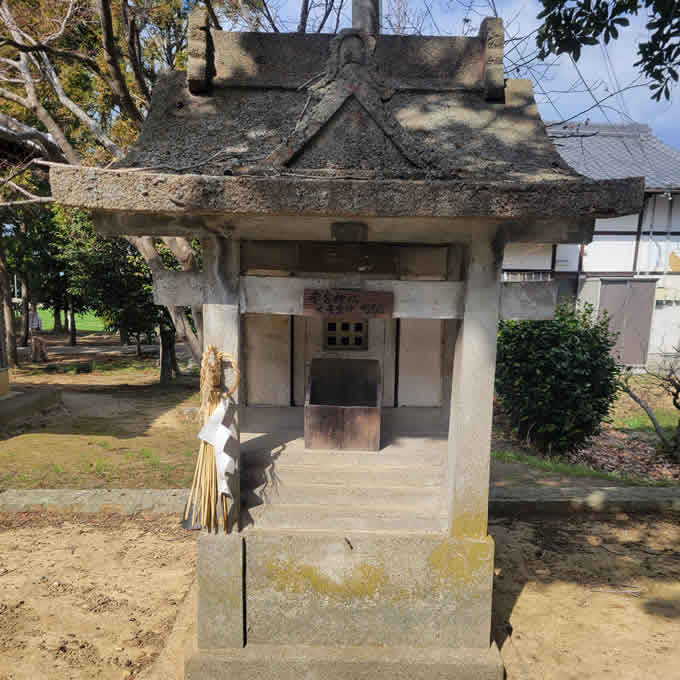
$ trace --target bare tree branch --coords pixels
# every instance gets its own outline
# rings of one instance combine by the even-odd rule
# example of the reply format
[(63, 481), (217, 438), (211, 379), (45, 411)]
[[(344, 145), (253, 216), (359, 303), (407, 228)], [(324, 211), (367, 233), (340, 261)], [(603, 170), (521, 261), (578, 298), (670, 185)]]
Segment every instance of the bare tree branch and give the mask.
[(647, 401), (642, 398), (635, 393), (627, 380), (626, 380), (621, 383), (621, 389), (645, 411), (651, 422), (657, 435), (662, 443), (664, 449), (669, 450), (673, 447), (670, 440), (663, 429), (660, 425)]
[(115, 41), (111, 12), (110, 0), (96, 0), (96, 4), (100, 17), (102, 29), (102, 39), (105, 59), (110, 75), (109, 84), (120, 103), (121, 108), (130, 118), (138, 129), (142, 129), (143, 117), (133, 100), (131, 96), (120, 66), (120, 54)]
[(308, 20), (309, 18), (310, 0), (301, 0), (301, 3), (298, 23), (297, 30), (298, 33), (304, 33), (306, 32)]
[(205, 0), (204, 4), (206, 8), (210, 19), (214, 27), (218, 30), (222, 30), (222, 27), (215, 12), (213, 5), (211, 0)]
[(138, 87), (146, 104), (150, 103), (151, 94), (148, 88), (144, 74), (142, 64), (142, 56), (139, 44), (138, 35), (138, 30), (135, 16), (131, 17), (129, 6), (127, 0), (121, 0), (121, 15), (123, 31), (125, 36), (128, 49), (128, 56), (135, 78)]
[(277, 33), (280, 31), (272, 15), (268, 5), (267, 0), (262, 0), (262, 10), (265, 17), (269, 23), (273, 31)]
[(113, 142), (105, 133), (95, 120), (91, 117), (70, 98), (66, 94), (56, 73), (46, 54), (40, 52), (41, 69), (51, 86), (61, 104), (67, 108), (74, 116), (84, 124), (101, 144), (113, 155), (118, 158), (122, 158), (124, 154), (120, 147)]
[(96, 60), (78, 51), (62, 49), (53, 47), (42, 42), (33, 42), (28, 44), (7, 38), (0, 40), (0, 47), (5, 46), (10, 46), (23, 53), (29, 54), (42, 52), (49, 54), (54, 57), (58, 57), (73, 61), (78, 61), (84, 65), (108, 82), (106, 75), (100, 68)]

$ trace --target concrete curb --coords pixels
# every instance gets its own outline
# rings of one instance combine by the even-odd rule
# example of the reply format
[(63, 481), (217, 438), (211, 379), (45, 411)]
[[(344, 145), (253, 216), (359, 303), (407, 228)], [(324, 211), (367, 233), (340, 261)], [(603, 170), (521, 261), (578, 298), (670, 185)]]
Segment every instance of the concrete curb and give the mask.
[[(613, 514), (618, 512), (641, 513), (657, 513), (680, 512), (680, 487), (597, 487), (593, 488), (565, 487), (515, 487), (511, 488), (495, 488), (491, 490), (489, 508), (491, 517), (538, 517), (553, 514), (560, 515), (591, 512), (605, 514)], [(46, 489), (9, 489), (0, 492), (0, 512), (30, 512), (117, 513), (124, 514), (147, 513), (152, 515), (179, 514), (183, 511), (189, 494), (189, 489)]]
[(535, 517), (544, 515), (557, 514), (591, 513), (614, 514), (619, 512), (638, 513), (663, 513), (680, 511), (680, 486), (672, 487), (621, 487), (531, 487), (497, 488), (491, 490), (489, 511), (491, 516)]
[(189, 493), (189, 489), (68, 489), (8, 489), (0, 492), (0, 512), (34, 512), (115, 513), (125, 514), (146, 513), (154, 515), (181, 513), (184, 509)]

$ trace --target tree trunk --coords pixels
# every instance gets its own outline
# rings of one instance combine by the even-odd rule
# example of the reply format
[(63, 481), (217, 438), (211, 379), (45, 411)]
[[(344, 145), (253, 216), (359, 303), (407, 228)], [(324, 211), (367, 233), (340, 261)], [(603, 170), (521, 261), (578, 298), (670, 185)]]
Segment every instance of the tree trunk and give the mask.
[(666, 451), (670, 451), (675, 447), (677, 449), (680, 442), (680, 420), (675, 435), (675, 442), (670, 441), (654, 414), (647, 401), (642, 398), (635, 393), (628, 383), (624, 383), (620, 388), (628, 395), (643, 409), (649, 418), (660, 441), (663, 447)]
[(676, 427), (676, 429), (672, 439), (672, 446), (668, 449), (669, 454), (676, 462), (680, 462), (680, 418)]
[(172, 370), (173, 370), (175, 378), (181, 375), (181, 372), (179, 368), (177, 359), (176, 350), (176, 335), (177, 334), (173, 333), (172, 342), (170, 349)]
[(120, 340), (120, 345), (123, 346), (127, 346), (129, 341), (129, 332), (127, 328), (128, 327), (122, 326), (119, 328)]
[(16, 338), (16, 333), (14, 323), (14, 317), (12, 309), (9, 271), (4, 258), (4, 253), (0, 250), (0, 295), (2, 306), (2, 311), (5, 328), (5, 343), (7, 354), (8, 366), (13, 367), (18, 367), (18, 356)]
[(29, 323), (29, 293), (25, 273), (21, 278), (21, 294), (22, 316), (22, 328), (21, 341), (20, 343), (23, 348), (28, 346), (30, 328)]
[(160, 333), (161, 344), (160, 353), (160, 380), (161, 384), (166, 384), (172, 381), (173, 377), (173, 372), (172, 357), (174, 353), (175, 337), (175, 331), (171, 329), (167, 329), (161, 328)]
[(76, 334), (76, 326), (74, 304), (72, 296), (69, 296), (69, 324), (70, 340), (69, 342), (70, 346), (75, 346), (77, 341)]
[(142, 358), (143, 354), (142, 352), (141, 333), (137, 333), (136, 336), (136, 355), (138, 358)]
[(54, 323), (54, 331), (55, 335), (61, 334), (63, 331), (62, 321), (61, 314), (61, 305), (55, 306), (53, 311)]

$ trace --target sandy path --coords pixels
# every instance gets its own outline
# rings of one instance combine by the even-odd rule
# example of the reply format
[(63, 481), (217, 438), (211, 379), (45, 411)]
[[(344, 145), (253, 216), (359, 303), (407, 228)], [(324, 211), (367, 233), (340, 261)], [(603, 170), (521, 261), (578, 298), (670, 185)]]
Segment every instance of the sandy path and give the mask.
[(177, 527), (177, 518), (148, 521), (104, 517), (80, 521), (62, 521), (28, 515), (24, 518), (5, 515), (0, 519), (0, 580), (0, 680), (33, 680), (37, 677), (75, 680), (97, 678), (119, 680), (137, 678), (139, 672), (154, 661), (174, 624), (178, 607), (189, 589), (195, 573), (195, 534), (188, 534)]
[[(71, 679), (182, 680), (184, 656), (192, 650), (195, 634), (195, 534), (187, 534), (178, 528), (175, 517), (150, 521), (109, 516), (57, 518), (41, 515), (0, 515), (0, 680)], [(495, 521), (489, 529), (496, 542), (493, 632), (503, 654), (508, 680), (638, 680), (642, 678), (680, 679), (680, 523), (677, 518), (629, 518), (623, 515), (612, 521), (569, 520)]]

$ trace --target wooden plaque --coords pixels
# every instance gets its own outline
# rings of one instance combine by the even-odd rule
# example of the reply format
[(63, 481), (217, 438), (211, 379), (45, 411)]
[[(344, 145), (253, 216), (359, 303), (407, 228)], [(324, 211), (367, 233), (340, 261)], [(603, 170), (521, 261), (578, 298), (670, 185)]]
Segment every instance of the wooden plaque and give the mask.
[(312, 289), (304, 289), (304, 297), (303, 312), (305, 316), (328, 317), (339, 317), (350, 320), (358, 320), (370, 318), (376, 318), (387, 319), (392, 318), (393, 308), (393, 292), (338, 289), (328, 289), (324, 290)]

